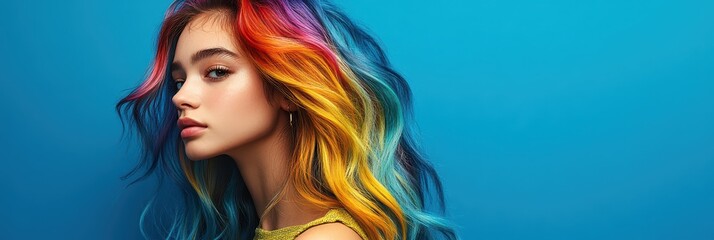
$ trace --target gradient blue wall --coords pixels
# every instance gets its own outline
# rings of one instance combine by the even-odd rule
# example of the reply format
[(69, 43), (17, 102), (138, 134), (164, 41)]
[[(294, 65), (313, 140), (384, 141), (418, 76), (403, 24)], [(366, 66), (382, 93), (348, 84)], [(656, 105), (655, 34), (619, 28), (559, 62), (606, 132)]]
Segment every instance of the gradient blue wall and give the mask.
[[(449, 211), (463, 239), (714, 239), (714, 71), (714, 1), (583, 1), (455, 0), (445, 5), (430, 1), (340, 1), (336, 2), (380, 39), (397, 69), (411, 82), (416, 99), (416, 109), (425, 148), (444, 179)], [(136, 149), (119, 140), (121, 129), (113, 105), (142, 79), (153, 54), (156, 32), (169, 1), (106, 1), (6, 1), (0, 20), (0, 102), (2, 106), (0, 143), (2, 164), (0, 168), (0, 233), (3, 239), (125, 239), (138, 237), (137, 218), (153, 184), (149, 182), (127, 188), (119, 178), (135, 163)]]

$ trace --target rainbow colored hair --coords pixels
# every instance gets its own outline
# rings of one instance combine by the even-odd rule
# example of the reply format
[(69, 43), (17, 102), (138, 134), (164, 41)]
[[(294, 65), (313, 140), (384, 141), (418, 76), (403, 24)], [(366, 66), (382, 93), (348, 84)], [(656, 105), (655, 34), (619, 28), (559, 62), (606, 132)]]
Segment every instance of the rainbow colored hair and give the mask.
[[(330, 3), (317, 0), (265, 0), (255, 1), (188, 0), (173, 2), (167, 12), (158, 37), (155, 59), (145, 81), (117, 103), (116, 109), (122, 120), (128, 115), (142, 142), (142, 154), (139, 164), (124, 177), (129, 177), (141, 169), (146, 171), (135, 182), (155, 173), (162, 180), (168, 176), (182, 192), (182, 206), (174, 211), (164, 237), (182, 239), (252, 239), (259, 218), (244, 182), (234, 162), (225, 155), (204, 161), (188, 161), (178, 134), (176, 108), (170, 101), (176, 90), (170, 77), (170, 65), (177, 40), (183, 28), (198, 14), (212, 12), (226, 14), (237, 41), (261, 73), (266, 85), (277, 90), (299, 106), (293, 134), (295, 140), (289, 176), (300, 195), (316, 206), (345, 208), (358, 222), (370, 239), (458, 239), (455, 231), (446, 219), (442, 186), (437, 173), (419, 149), (415, 137), (411, 92), (407, 83), (391, 66), (383, 51), (374, 39)], [(142, 232), (144, 232), (143, 219), (155, 201), (150, 201), (142, 214)]]

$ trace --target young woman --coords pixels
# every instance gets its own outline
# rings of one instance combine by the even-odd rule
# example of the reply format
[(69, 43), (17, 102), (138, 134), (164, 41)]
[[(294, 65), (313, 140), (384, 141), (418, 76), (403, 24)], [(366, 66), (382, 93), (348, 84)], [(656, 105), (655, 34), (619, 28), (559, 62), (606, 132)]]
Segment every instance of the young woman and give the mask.
[(420, 152), (415, 141), (411, 93), (406, 81), (393, 69), (376, 41), (331, 4), (316, 0), (188, 0), (171, 3), (161, 27), (155, 59), (147, 79), (116, 105), (123, 124), (127, 114), (142, 143), (142, 159), (130, 175), (143, 167), (147, 170), (140, 179), (149, 175), (168, 176), (183, 192), (181, 206), (175, 210), (164, 238), (184, 239), (413, 239), (458, 238), (444, 217), (444, 199), (438, 175)]

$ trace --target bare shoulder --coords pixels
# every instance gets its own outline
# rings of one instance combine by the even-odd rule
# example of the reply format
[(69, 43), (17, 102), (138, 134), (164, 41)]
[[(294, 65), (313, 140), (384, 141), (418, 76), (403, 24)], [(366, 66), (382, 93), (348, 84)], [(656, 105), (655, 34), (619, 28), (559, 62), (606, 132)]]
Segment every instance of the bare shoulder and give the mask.
[(330, 240), (334, 239), (349, 240), (362, 240), (359, 234), (349, 227), (339, 222), (332, 223), (326, 223), (311, 227), (297, 236), (294, 240)]

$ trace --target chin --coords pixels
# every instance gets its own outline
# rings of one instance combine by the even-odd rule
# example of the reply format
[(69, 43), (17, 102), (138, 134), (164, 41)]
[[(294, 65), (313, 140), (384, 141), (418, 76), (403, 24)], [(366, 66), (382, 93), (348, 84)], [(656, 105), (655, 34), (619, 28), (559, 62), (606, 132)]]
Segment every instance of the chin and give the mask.
[(220, 154), (210, 151), (206, 151), (207, 148), (198, 146), (196, 143), (187, 142), (185, 145), (185, 150), (186, 154), (190, 160), (195, 161), (199, 161), (209, 159), (217, 156)]

